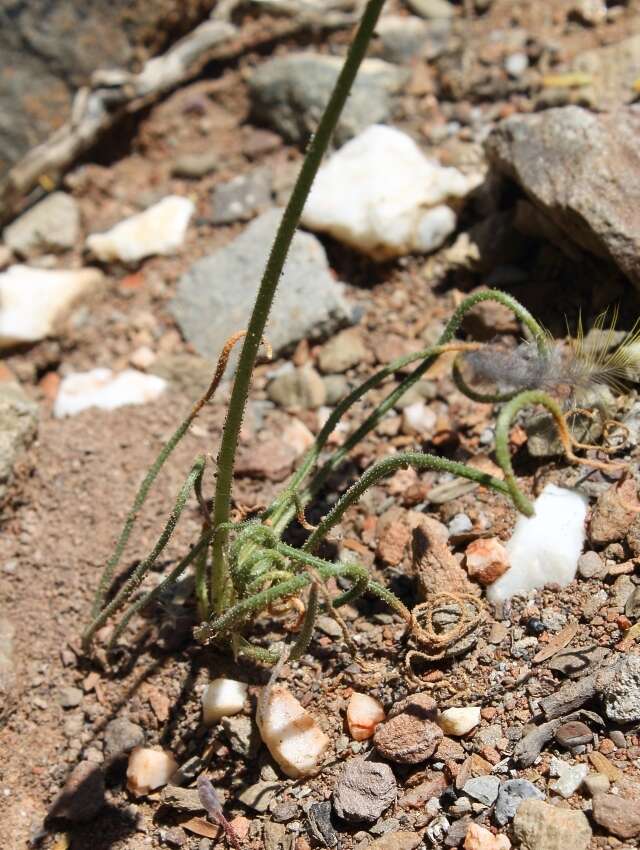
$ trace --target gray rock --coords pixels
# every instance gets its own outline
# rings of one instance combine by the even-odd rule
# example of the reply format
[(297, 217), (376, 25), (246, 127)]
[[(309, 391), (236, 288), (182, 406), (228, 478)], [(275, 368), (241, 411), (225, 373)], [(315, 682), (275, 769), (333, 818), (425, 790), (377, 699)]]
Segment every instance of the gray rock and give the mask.
[(386, 763), (367, 760), (364, 756), (350, 760), (339, 777), (333, 795), (333, 805), (336, 812), (341, 818), (350, 822), (361, 822), (374, 823), (394, 801), (397, 793), (397, 784), (391, 768)]
[(282, 787), (281, 783), (261, 780), (256, 783), (243, 789), (238, 796), (238, 800), (248, 807), (259, 813), (265, 812), (271, 802)]
[(215, 171), (218, 165), (218, 154), (214, 151), (206, 151), (201, 153), (184, 154), (176, 158), (171, 168), (171, 174), (177, 177), (197, 179)]
[(28, 447), (35, 437), (37, 432), (38, 410), (37, 404), (30, 399), (17, 384), (8, 383), (0, 385), (0, 502), (4, 497), (13, 472), (14, 465), (22, 452)]
[(415, 57), (420, 57), (432, 60), (436, 58), (445, 51), (451, 32), (451, 21), (447, 18), (439, 18), (428, 23), (413, 16), (387, 15), (382, 18), (376, 29), (376, 33), (380, 41), (378, 51), (382, 58), (390, 62), (400, 64), (408, 62)]
[(233, 751), (239, 755), (246, 758), (254, 758), (260, 747), (261, 741), (258, 730), (251, 718), (245, 715), (235, 715), (228, 717), (222, 717), (222, 727), (225, 734)]
[(272, 179), (270, 171), (265, 168), (258, 168), (246, 174), (239, 175), (227, 182), (218, 185), (214, 188), (212, 198), (212, 211), (211, 220), (213, 224), (226, 224), (238, 221), (247, 221), (266, 209), (271, 205)]
[(497, 823), (502, 826), (506, 825), (508, 822), (514, 818), (520, 805), (524, 800), (531, 799), (544, 800), (544, 794), (534, 785), (530, 781), (522, 779), (512, 779), (506, 781), (500, 786), (494, 811), (494, 816)]
[(15, 253), (23, 257), (29, 257), (40, 253), (65, 251), (73, 247), (79, 235), (80, 215), (77, 203), (71, 196), (63, 192), (54, 192), (18, 218), (3, 231), (4, 241)]
[(116, 718), (107, 724), (105, 729), (104, 750), (106, 759), (112, 761), (117, 759), (131, 752), (135, 747), (144, 745), (145, 737), (143, 729), (139, 726), (126, 718)]
[(66, 781), (62, 790), (50, 809), (48, 817), (57, 818), (63, 818), (73, 822), (86, 822), (91, 820), (100, 812), (105, 802), (105, 785), (103, 772), (97, 765), (88, 761), (82, 761), (74, 768)]
[(454, 14), (453, 6), (446, 0), (407, 0), (409, 8), (416, 14), (425, 19), (430, 19), (451, 18)]
[(197, 788), (183, 788), (172, 784), (168, 784), (162, 789), (160, 798), (162, 804), (182, 812), (193, 813), (200, 812), (204, 810)]
[(270, 400), (279, 405), (286, 408), (300, 408), (304, 410), (316, 409), (324, 404), (326, 400), (326, 391), (325, 384), (320, 376), (312, 367), (306, 366), (284, 372), (276, 377), (267, 387), (267, 394)]
[[(317, 128), (317, 124), (343, 64), (342, 57), (317, 54), (308, 52), (272, 59), (260, 65), (248, 80), (254, 117), (269, 124), (288, 140), (297, 143), (306, 141)], [(368, 59), (363, 62), (349, 98), (337, 125), (335, 140), (340, 145), (372, 124), (389, 122), (393, 112), (393, 96), (397, 94), (408, 78), (408, 72), (376, 59)]]
[(624, 612), (626, 616), (633, 620), (637, 620), (640, 619), (640, 587), (635, 587), (626, 599), (624, 607)]
[(325, 403), (330, 406), (334, 406), (340, 401), (347, 396), (350, 390), (350, 385), (348, 379), (343, 375), (336, 374), (332, 375), (326, 375), (322, 378), (325, 388), (326, 396)]
[[(234, 333), (246, 327), (266, 261), (281, 215), (281, 210), (271, 210), (258, 217), (232, 243), (195, 263), (179, 281), (177, 295), (170, 307), (185, 336), (203, 356), (216, 360), (226, 340)], [(330, 272), (324, 249), (316, 238), (307, 233), (296, 233), (266, 328), (266, 335), (276, 355), (303, 338), (326, 336), (351, 321), (351, 309), (344, 298), (342, 286), (335, 282)]]
[(338, 837), (331, 821), (331, 803), (327, 801), (312, 804), (307, 811), (307, 816), (311, 833), (314, 838), (325, 847), (331, 848), (338, 846)]
[(76, 687), (63, 687), (59, 693), (59, 703), (62, 708), (72, 708), (77, 707), (81, 703), (83, 696), (82, 690)]
[(640, 76), (640, 33), (630, 38), (586, 51), (576, 56), (571, 67), (576, 72), (590, 75), (592, 79), (591, 86), (585, 88), (585, 94), (599, 110), (609, 110), (626, 103), (630, 103), (634, 98), (634, 83)]
[(640, 656), (627, 654), (622, 656), (616, 667), (616, 675), (609, 680), (602, 694), (606, 716), (609, 720), (619, 723), (628, 723), (640, 721)]
[(3, 616), (0, 616), (0, 720), (8, 712), (12, 702), (11, 696), (15, 683), (16, 676), (13, 649), (13, 642), (15, 630), (11, 622)]
[(341, 373), (369, 359), (369, 351), (363, 340), (360, 327), (353, 327), (342, 331), (326, 343), (319, 354), (318, 365), (323, 373)]
[(613, 260), (635, 285), (640, 289), (640, 232), (636, 199), (640, 193), (640, 152), (637, 141), (640, 130), (640, 110), (634, 107), (622, 108), (607, 114), (594, 114), (578, 107), (568, 106), (525, 116), (514, 116), (503, 121), (490, 135), (486, 144), (487, 155), (493, 167), (518, 183), (533, 202), (567, 238), (584, 250), (599, 257)]
[(489, 806), (493, 804), (497, 798), (500, 786), (500, 781), (499, 777), (491, 775), (486, 775), (469, 779), (463, 786), (463, 792), (484, 805)]
[(262, 834), (264, 850), (291, 850), (295, 836), (287, 833), (286, 827), (282, 824), (270, 821), (266, 821), (263, 826)]
[(594, 578), (603, 578), (607, 573), (607, 567), (598, 553), (592, 550), (584, 553), (578, 558), (578, 572), (581, 577), (587, 579)]

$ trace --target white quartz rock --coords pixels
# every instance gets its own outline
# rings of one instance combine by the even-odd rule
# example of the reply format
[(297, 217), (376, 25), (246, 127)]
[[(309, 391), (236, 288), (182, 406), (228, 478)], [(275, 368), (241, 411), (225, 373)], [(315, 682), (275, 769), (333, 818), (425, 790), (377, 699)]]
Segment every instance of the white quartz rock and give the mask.
[(554, 782), (550, 783), (550, 788), (557, 793), (566, 799), (572, 796), (582, 784), (589, 772), (589, 768), (587, 764), (581, 764), (571, 765), (558, 758), (552, 757), (550, 765), (550, 772), (552, 776), (557, 778)]
[(535, 514), (531, 517), (519, 517), (511, 539), (505, 544), (511, 566), (507, 572), (487, 588), (487, 596), (492, 602), (506, 600), (517, 594), (523, 594), (551, 583), (566, 586), (575, 578), (578, 560), (584, 546), (587, 500), (581, 493), (548, 484), (534, 503)]
[(452, 707), (445, 710), (440, 714), (437, 721), (442, 730), (448, 735), (463, 736), (480, 724), (481, 718), (481, 710), (479, 706), (466, 706), (464, 707)]
[(217, 678), (210, 683), (204, 692), (202, 700), (203, 712), (203, 720), (206, 726), (211, 726), (223, 717), (234, 715), (242, 711), (247, 695), (248, 687), (246, 683), (224, 678)]
[(184, 197), (172, 195), (164, 198), (144, 211), (122, 221), (108, 231), (90, 235), (86, 241), (86, 247), (100, 260), (104, 262), (114, 261), (135, 262), (152, 255), (173, 253), (179, 249), (183, 243), (187, 228), (195, 207), (192, 201)]
[(136, 796), (142, 796), (167, 784), (178, 766), (175, 760), (170, 752), (142, 747), (135, 747), (130, 753), (127, 770), (127, 789)]
[(79, 299), (103, 280), (103, 275), (98, 269), (86, 268), (71, 270), (49, 270), (33, 268), (25, 265), (14, 265), (0, 275), (0, 348), (23, 343), (35, 342), (55, 333), (59, 323)]
[(283, 686), (274, 685), (265, 687), (260, 696), (257, 715), (257, 724), (262, 738), (274, 759), (288, 777), (299, 778), (313, 773), (317, 770), (330, 742), (327, 736), (295, 697)]
[(146, 403), (154, 400), (166, 390), (167, 382), (158, 376), (150, 375), (131, 369), (115, 374), (110, 369), (98, 368), (84, 373), (70, 373), (61, 382), (54, 405), (54, 415), (58, 418), (74, 415), (89, 408), (95, 407), (107, 410), (111, 410), (125, 405)]
[(352, 738), (358, 742), (372, 737), (378, 724), (385, 719), (385, 712), (380, 702), (371, 696), (357, 692), (352, 692), (347, 705), (347, 724)]
[(456, 214), (446, 202), (450, 199), (463, 197), (481, 181), (480, 175), (467, 176), (455, 168), (441, 166), (438, 162), (427, 158), (409, 136), (399, 130), (384, 125), (373, 125), (343, 146), (319, 171), (302, 216), (302, 223), (309, 228), (328, 233), (376, 259), (386, 259), (412, 252), (429, 252), (439, 247), (456, 227)]

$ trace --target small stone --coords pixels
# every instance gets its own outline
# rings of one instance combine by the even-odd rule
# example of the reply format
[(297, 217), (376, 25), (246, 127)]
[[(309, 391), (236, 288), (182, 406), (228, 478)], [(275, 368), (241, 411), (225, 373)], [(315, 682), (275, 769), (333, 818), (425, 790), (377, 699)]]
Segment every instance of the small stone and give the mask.
[(487, 776), (482, 776), (469, 779), (464, 785), (462, 789), (464, 793), (486, 806), (492, 805), (497, 798), (500, 786), (500, 779), (496, 776), (491, 775)]
[(635, 587), (633, 591), (629, 595), (626, 600), (624, 606), (624, 614), (632, 620), (636, 620), (640, 619), (640, 587)]
[(538, 800), (525, 800), (519, 807), (513, 822), (514, 835), (524, 850), (587, 850), (591, 841), (592, 831), (584, 812), (557, 807)]
[(481, 708), (478, 706), (468, 706), (464, 707), (454, 707), (444, 710), (439, 716), (437, 721), (441, 729), (448, 735), (461, 736), (465, 735), (475, 727), (479, 725), (481, 721)]
[(217, 185), (213, 191), (211, 220), (214, 225), (226, 224), (238, 221), (246, 221), (268, 208), (271, 204), (271, 194), (272, 178), (270, 172), (264, 168), (258, 168), (248, 174), (239, 175), (227, 182)]
[(468, 827), (464, 841), (464, 845), (465, 850), (510, 850), (511, 844), (507, 836), (503, 835), (494, 835), (491, 831), (480, 825), (472, 822)]
[(594, 797), (598, 794), (606, 794), (609, 790), (611, 785), (611, 781), (605, 774), (599, 773), (589, 773), (582, 784), (592, 797)]
[(383, 757), (398, 763), (415, 764), (426, 760), (432, 755), (443, 736), (442, 731), (435, 722), (437, 707), (435, 701), (427, 694), (415, 694), (399, 702), (389, 713), (389, 719), (377, 727), (374, 736), (374, 745)]
[(202, 153), (184, 154), (176, 158), (171, 168), (172, 175), (183, 178), (191, 178), (196, 179), (204, 176), (216, 170), (218, 166), (219, 157), (216, 151), (207, 151)]
[(162, 378), (131, 369), (116, 373), (104, 368), (98, 368), (84, 373), (71, 373), (64, 377), (60, 384), (54, 405), (54, 417), (59, 418), (73, 416), (87, 409), (94, 408), (109, 410), (132, 404), (144, 404), (155, 400), (165, 391), (167, 384)]
[(391, 768), (386, 763), (370, 761), (363, 757), (358, 757), (350, 760), (339, 777), (333, 793), (333, 805), (336, 812), (341, 818), (350, 822), (374, 823), (396, 799), (397, 785)]
[(398, 566), (402, 561), (411, 541), (411, 531), (405, 519), (404, 513), (397, 507), (392, 507), (381, 516), (376, 525), (376, 535), (377, 539), (376, 550), (376, 556), (384, 563), (391, 566)]
[(385, 712), (380, 702), (371, 696), (353, 691), (348, 701), (346, 714), (349, 731), (354, 740), (361, 741), (372, 737), (379, 723), (385, 720)]
[(326, 403), (326, 389), (324, 381), (312, 367), (306, 366), (301, 368), (291, 370), (277, 376), (267, 387), (268, 398), (275, 403), (285, 408), (299, 408), (303, 410), (314, 410)]
[(246, 758), (253, 758), (256, 754), (260, 746), (260, 739), (258, 731), (251, 718), (245, 715), (238, 714), (234, 716), (226, 716), (222, 717), (222, 728), (229, 741), (231, 747), (234, 752)]
[(9, 248), (22, 257), (30, 257), (38, 254), (50, 252), (56, 253), (73, 248), (79, 234), (80, 216), (78, 205), (71, 196), (63, 192), (54, 192), (17, 219), (3, 230), (3, 238)]
[(292, 778), (298, 778), (309, 775), (317, 770), (330, 743), (328, 736), (323, 732), (313, 718), (285, 686), (267, 686), (262, 690), (258, 703), (258, 709), (256, 717), (261, 736), (272, 756), (286, 775)]
[(310, 806), (307, 811), (307, 816), (311, 833), (314, 838), (326, 847), (330, 848), (338, 846), (339, 841), (338, 836), (331, 821), (332, 806), (328, 800), (323, 802), (315, 803)]
[[(17, 461), (36, 437), (38, 424), (38, 405), (30, 399), (18, 384), (3, 382), (0, 386), (0, 501), (4, 498), (7, 488), (13, 476), (13, 471)], [(13, 627), (8, 620), (0, 617), (0, 698), (7, 694), (9, 680), (13, 681), (13, 663), (10, 663), (13, 633)]]
[(103, 771), (95, 764), (89, 761), (81, 761), (72, 771), (67, 779), (63, 788), (51, 807), (48, 816), (54, 818), (64, 818), (72, 822), (87, 822), (93, 819), (98, 814), (105, 804), (105, 785)]
[(507, 56), (504, 62), (504, 66), (509, 76), (515, 79), (519, 78), (527, 69), (529, 65), (529, 60), (527, 54), (523, 52), (517, 52)]
[(617, 795), (600, 793), (593, 796), (593, 819), (611, 834), (621, 839), (630, 839), (640, 836), (640, 800), (625, 799)]
[(130, 753), (127, 771), (127, 789), (136, 796), (143, 796), (167, 784), (178, 766), (170, 752), (141, 747), (135, 747)]
[(419, 834), (413, 831), (403, 830), (395, 830), (386, 833), (367, 845), (367, 850), (415, 850), (421, 843), (421, 838)]
[(32, 268), (24, 265), (14, 265), (0, 275), (0, 349), (26, 343), (36, 342), (46, 337), (56, 335), (63, 321), (81, 298), (96, 288), (103, 280), (103, 275), (98, 269), (84, 268), (69, 270), (52, 270)]
[(640, 656), (628, 654), (622, 656), (616, 667), (616, 675), (608, 683), (603, 694), (605, 713), (608, 719), (617, 723), (628, 723), (640, 721)]
[(259, 813), (264, 813), (268, 808), (270, 803), (276, 796), (282, 787), (281, 783), (262, 780), (252, 785), (247, 787), (240, 792), (238, 796), (238, 800), (245, 805)]
[(288, 476), (294, 463), (299, 456), (299, 451), (287, 443), (278, 435), (254, 442), (240, 447), (236, 460), (235, 471), (238, 477), (246, 477), (276, 481), (282, 481)]
[(59, 703), (63, 709), (77, 707), (82, 702), (83, 696), (82, 690), (76, 687), (65, 687), (60, 690), (59, 695)]
[(262, 837), (264, 850), (291, 850), (293, 841), (291, 836), (287, 836), (286, 826), (272, 821), (267, 821), (263, 824), (262, 831)]
[(247, 697), (248, 687), (246, 683), (224, 678), (219, 678), (212, 681), (202, 695), (203, 721), (206, 726), (211, 726), (223, 717), (237, 714), (242, 711)]
[(376, 260), (386, 260), (413, 252), (429, 252), (439, 248), (456, 227), (456, 215), (447, 200), (466, 196), (479, 182), (479, 176), (466, 176), (456, 169), (442, 166), (437, 162), (426, 158), (410, 136), (392, 127), (374, 125), (346, 144), (321, 167), (303, 212), (302, 223), (312, 229), (327, 233)]
[(633, 478), (628, 478), (621, 483), (610, 487), (600, 495), (592, 513), (589, 532), (590, 540), (596, 545), (603, 545), (622, 540), (625, 536), (631, 523), (636, 516), (638, 511), (637, 484)]
[(424, 439), (432, 437), (435, 433), (437, 421), (437, 417), (433, 410), (422, 401), (418, 401), (403, 408), (402, 413), (402, 433), (409, 435), (415, 435)]
[(196, 788), (183, 788), (172, 784), (168, 784), (162, 789), (160, 798), (162, 804), (182, 812), (193, 813), (205, 811), (198, 792)]
[(299, 817), (300, 811), (300, 807), (298, 803), (292, 800), (278, 803), (270, 807), (272, 817), (278, 822), (284, 823)]
[(479, 538), (468, 545), (465, 552), (465, 560), (468, 576), (484, 585), (490, 584), (506, 572), (510, 566), (508, 553), (500, 541), (496, 538)]
[(555, 737), (559, 744), (567, 748), (571, 748), (583, 744), (591, 743), (593, 739), (593, 734), (587, 725), (579, 721), (569, 721), (556, 729), (555, 733)]
[(425, 780), (405, 793), (399, 801), (399, 805), (403, 808), (416, 809), (423, 809), (426, 803), (434, 799), (439, 799), (447, 789), (447, 781), (443, 773), (439, 771), (428, 771)]
[(187, 837), (185, 831), (179, 827), (174, 827), (167, 830), (164, 834), (164, 840), (167, 845), (174, 847), (183, 847), (187, 841)]
[(350, 387), (348, 379), (343, 375), (337, 373), (332, 375), (325, 375), (322, 379), (325, 387), (326, 397), (325, 403), (330, 406), (336, 405), (340, 401), (348, 394)]
[(506, 825), (508, 822), (514, 818), (520, 806), (525, 800), (532, 799), (544, 800), (544, 794), (534, 785), (530, 781), (522, 779), (511, 779), (502, 783), (499, 790), (494, 812), (494, 816), (497, 823), (502, 826)]
[(555, 757), (551, 759), (550, 768), (550, 774), (558, 779), (550, 784), (551, 789), (565, 798), (569, 798), (581, 786), (589, 771), (588, 764), (583, 764), (571, 765)]
[(408, 0), (408, 6), (413, 12), (423, 18), (430, 20), (445, 18), (451, 18), (454, 14), (453, 6), (446, 0)]
[(109, 231), (90, 235), (86, 241), (86, 247), (100, 260), (104, 262), (121, 261), (127, 263), (135, 262), (152, 255), (167, 255), (175, 253), (183, 244), (189, 222), (195, 210), (195, 204), (188, 198), (174, 195), (166, 197), (143, 212), (123, 220)]
[(598, 553), (592, 550), (590, 550), (581, 555), (578, 561), (578, 572), (581, 577), (586, 579), (595, 578), (604, 578), (607, 572), (607, 567)]
[(353, 367), (370, 360), (369, 351), (363, 340), (360, 328), (356, 327), (343, 330), (322, 346), (318, 360), (319, 369), (324, 373), (342, 373)]

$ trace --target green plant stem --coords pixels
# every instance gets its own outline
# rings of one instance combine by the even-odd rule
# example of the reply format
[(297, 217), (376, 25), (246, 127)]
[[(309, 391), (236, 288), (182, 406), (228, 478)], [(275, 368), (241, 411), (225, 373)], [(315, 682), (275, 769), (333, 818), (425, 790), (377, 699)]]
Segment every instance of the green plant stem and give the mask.
[[(252, 371), (276, 290), (293, 237), (313, 182), (370, 41), (385, 0), (369, 0), (328, 103), (321, 119), (316, 133), (310, 143), (290, 199), (285, 210), (264, 272), (240, 355), (218, 457), (218, 467), (213, 515), (212, 519), (214, 527), (229, 521), (233, 472), (240, 430), (244, 414)], [(211, 598), (213, 610), (218, 613), (222, 610), (223, 594), (222, 590), (226, 583), (225, 547), (227, 534), (223, 533), (214, 539), (212, 555)]]
[(417, 469), (427, 469), (450, 473), (489, 487), (505, 495), (510, 495), (511, 491), (506, 483), (488, 474), (461, 463), (449, 460), (432, 454), (417, 452), (402, 452), (383, 459), (368, 469), (343, 495), (328, 514), (327, 513), (305, 543), (304, 550), (313, 552), (325, 536), (340, 520), (348, 508), (360, 499), (364, 492), (383, 478), (402, 468), (413, 467)]
[(531, 516), (535, 513), (533, 506), (519, 488), (513, 469), (509, 447), (509, 434), (513, 420), (522, 408), (532, 405), (541, 405), (547, 408), (552, 414), (557, 424), (564, 421), (562, 410), (556, 401), (543, 391), (539, 390), (521, 392), (503, 407), (497, 419), (495, 438), (497, 460), (505, 475), (505, 483), (509, 490), (510, 495), (517, 509), (526, 516)]

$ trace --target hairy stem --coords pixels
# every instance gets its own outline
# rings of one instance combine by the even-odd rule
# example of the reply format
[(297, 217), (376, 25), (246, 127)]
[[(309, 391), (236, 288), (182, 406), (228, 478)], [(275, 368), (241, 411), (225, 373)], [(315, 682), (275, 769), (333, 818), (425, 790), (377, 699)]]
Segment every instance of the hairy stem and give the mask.
[[(369, 0), (339, 76), (315, 134), (310, 143), (290, 199), (284, 212), (262, 279), (240, 356), (230, 400), (219, 453), (213, 519), (214, 528), (229, 520), (233, 473), (238, 441), (249, 389), (250, 380), (258, 349), (288, 252), (305, 203), (313, 182), (372, 36), (385, 0)], [(218, 613), (222, 610), (222, 589), (226, 582), (225, 556), (226, 532), (214, 539), (211, 585), (213, 610)]]

